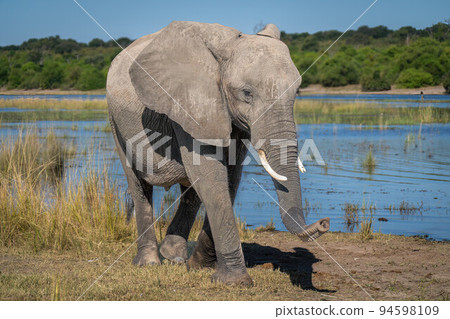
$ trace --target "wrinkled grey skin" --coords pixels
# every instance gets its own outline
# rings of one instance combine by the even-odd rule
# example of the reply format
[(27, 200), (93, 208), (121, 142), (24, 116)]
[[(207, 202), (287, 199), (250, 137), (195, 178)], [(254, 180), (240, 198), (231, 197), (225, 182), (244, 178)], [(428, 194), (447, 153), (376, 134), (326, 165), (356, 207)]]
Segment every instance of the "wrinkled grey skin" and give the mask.
[[(219, 25), (190, 22), (173, 22), (162, 30), (137, 40), (115, 58), (109, 70), (107, 82), (107, 98), (112, 129), (119, 155), (126, 174), (130, 193), (134, 203), (139, 237), (137, 254), (132, 263), (139, 265), (159, 264), (157, 240), (153, 226), (152, 189), (153, 185), (167, 187), (179, 183), (182, 192), (187, 191), (180, 200), (179, 207), (160, 247), (161, 255), (174, 262), (187, 262), (187, 268), (216, 267), (212, 280), (232, 284), (250, 285), (252, 281), (247, 272), (232, 207), (239, 184), (242, 170), (241, 164), (247, 151), (241, 140), (248, 138), (255, 146), (260, 139), (286, 139), (293, 142), (282, 154), (279, 146), (271, 145), (268, 141), (261, 146), (271, 167), (278, 173), (287, 177), (287, 181), (281, 182), (273, 180), (277, 192), (282, 220), (288, 230), (304, 240), (316, 238), (329, 229), (328, 217), (307, 227), (303, 214), (299, 173), (296, 163), (298, 154), (296, 131), (293, 115), (293, 102), (300, 83), (299, 74), (290, 57), (287, 46), (279, 40), (279, 30), (273, 25), (268, 25), (256, 35), (246, 35), (232, 28)], [(146, 128), (170, 137), (171, 160), (159, 169), (155, 163), (151, 176), (136, 170), (134, 157), (132, 168), (126, 165), (126, 141)], [(192, 256), (187, 260), (187, 238), (201, 202), (206, 207), (207, 217)], [(221, 146), (226, 156), (230, 137), (237, 140), (236, 165), (229, 164), (227, 155), (223, 160), (212, 159), (205, 154), (214, 154)], [(193, 139), (217, 139), (201, 149), (199, 165), (193, 165)], [(165, 153), (164, 149), (155, 149), (154, 163), (161, 161)], [(287, 157), (287, 165), (281, 165), (282, 155)], [(274, 102), (273, 107), (263, 113)]]

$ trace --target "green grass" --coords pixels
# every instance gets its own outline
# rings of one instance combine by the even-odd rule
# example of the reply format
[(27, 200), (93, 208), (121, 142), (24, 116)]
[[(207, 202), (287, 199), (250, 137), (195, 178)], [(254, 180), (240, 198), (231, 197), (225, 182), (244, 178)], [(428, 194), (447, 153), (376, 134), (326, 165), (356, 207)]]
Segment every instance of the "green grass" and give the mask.
[(100, 132), (111, 132), (111, 127), (108, 121), (107, 123), (106, 123), (102, 125), (97, 125), (90, 127), (92, 126), (85, 127), (85, 130), (89, 131)]
[(422, 107), (383, 107), (378, 104), (360, 103), (339, 103), (323, 101), (300, 100), (296, 100), (294, 106), (294, 115), (297, 124), (313, 124), (334, 123), (339, 124), (370, 125), (382, 129), (389, 125), (410, 125), (424, 123), (448, 123), (450, 116), (450, 109), (446, 108), (440, 108), (430, 105)]

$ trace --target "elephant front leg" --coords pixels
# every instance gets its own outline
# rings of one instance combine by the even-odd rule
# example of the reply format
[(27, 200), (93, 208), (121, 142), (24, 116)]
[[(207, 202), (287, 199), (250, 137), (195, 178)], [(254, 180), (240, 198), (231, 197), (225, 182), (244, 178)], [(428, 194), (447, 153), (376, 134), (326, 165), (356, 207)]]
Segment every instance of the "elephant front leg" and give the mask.
[[(198, 237), (197, 244), (193, 253), (187, 263), (188, 269), (212, 268), (216, 268), (217, 257), (215, 252), (213, 239), (207, 215), (206, 215), (202, 230)], [(247, 153), (247, 149), (242, 141), (242, 139), (250, 137), (244, 132), (240, 131), (235, 127), (233, 127), (232, 137), (236, 142), (236, 155), (234, 165), (227, 165), (229, 190), (231, 200), (233, 205), (239, 186), (242, 173), (242, 164)], [(226, 158), (230, 158), (227, 155)]]
[(228, 182), (228, 173), (227, 168), (222, 161), (210, 157), (203, 154), (212, 154), (220, 150), (213, 149), (213, 150), (207, 148), (199, 154), (194, 154), (189, 144), (193, 141), (186, 138), (183, 145), (183, 139), (181, 139), (181, 152), (183, 163), (189, 178), (196, 192), (205, 206), (211, 230), (212, 238), (217, 259), (216, 273), (212, 277), (213, 281), (218, 281), (230, 284), (235, 284), (252, 285), (252, 280), (248, 274), (246, 269), (237, 227), (234, 215)]
[(180, 204), (169, 226), (165, 237), (160, 248), (160, 252), (163, 257), (175, 263), (184, 263), (187, 259), (187, 242), (191, 228), (195, 220), (196, 215), (201, 204), (200, 200), (193, 188), (188, 189), (180, 184), (181, 193), (184, 194), (180, 200)]

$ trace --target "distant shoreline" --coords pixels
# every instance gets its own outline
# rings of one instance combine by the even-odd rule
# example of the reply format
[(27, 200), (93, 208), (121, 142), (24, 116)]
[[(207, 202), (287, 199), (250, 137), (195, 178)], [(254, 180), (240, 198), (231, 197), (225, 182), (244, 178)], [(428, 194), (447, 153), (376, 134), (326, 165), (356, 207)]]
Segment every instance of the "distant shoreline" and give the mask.
[[(324, 87), (320, 85), (314, 84), (300, 90), (300, 96), (305, 95), (329, 94), (336, 95), (357, 94), (361, 95), (374, 94), (387, 94), (410, 95), (419, 95), (422, 91), (425, 95), (430, 94), (445, 95), (445, 89), (441, 86), (434, 86), (410, 89), (401, 89), (394, 86), (390, 91), (366, 92), (361, 91), (360, 85), (349, 85), (341, 87)], [(50, 90), (35, 89), (29, 90), (20, 90), (16, 89), (12, 90), (0, 89), (0, 95), (106, 95), (106, 89), (101, 89), (89, 91), (71, 90), (62, 90), (58, 89)]]
[(440, 94), (445, 95), (445, 90), (443, 86), (434, 86), (418, 88), (408, 89), (404, 89), (396, 88), (394, 85), (391, 90), (383, 91), (369, 92), (365, 92), (361, 91), (360, 85), (349, 85), (342, 87), (324, 87), (320, 85), (314, 84), (304, 88), (300, 88), (300, 96), (305, 95), (330, 94), (336, 95), (355, 94), (361, 95), (374, 94), (385, 94), (408, 95), (419, 95), (422, 91), (425, 95), (430, 94)]

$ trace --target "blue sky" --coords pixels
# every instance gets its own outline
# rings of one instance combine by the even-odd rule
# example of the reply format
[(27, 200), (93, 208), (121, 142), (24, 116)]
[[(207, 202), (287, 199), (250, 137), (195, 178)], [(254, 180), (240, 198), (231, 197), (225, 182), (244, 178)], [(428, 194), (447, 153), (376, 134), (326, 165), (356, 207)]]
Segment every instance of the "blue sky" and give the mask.
[[(258, 0), (197, 1), (163, 0), (76, 0), (115, 38), (126, 36), (133, 39), (156, 31), (175, 20), (186, 20), (221, 24), (236, 28), (245, 33), (253, 33), (255, 26), (261, 23), (273, 23), (286, 32), (314, 32), (333, 29), (343, 31), (375, 0)], [(0, 0), (0, 45), (19, 44), (28, 39), (57, 35), (63, 38), (72, 38), (78, 41), (87, 42), (96, 37), (106, 40), (110, 38), (71, 0)], [(450, 1), (446, 0), (379, 0), (351, 29), (355, 29), (362, 25), (376, 26), (385, 25), (392, 29), (407, 25), (423, 28), (443, 20), (450, 18)]]

